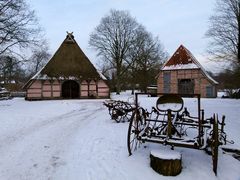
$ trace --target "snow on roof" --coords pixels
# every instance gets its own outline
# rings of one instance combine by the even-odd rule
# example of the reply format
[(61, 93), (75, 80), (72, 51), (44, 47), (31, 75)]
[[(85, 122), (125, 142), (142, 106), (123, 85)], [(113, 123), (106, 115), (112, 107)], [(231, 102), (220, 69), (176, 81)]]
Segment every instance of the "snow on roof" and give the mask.
[(162, 70), (168, 70), (185, 69), (194, 69), (201, 68), (200, 64), (192, 54), (189, 50), (182, 45), (180, 45), (180, 46), (169, 60), (163, 65)]
[(151, 90), (149, 89), (157, 90), (157, 85), (153, 84), (146, 87), (148, 88), (146, 89)]
[(103, 75), (101, 71), (98, 70), (97, 72), (98, 72), (100, 76), (103, 80), (107, 80), (107, 78)]
[[(55, 78), (50, 77), (45, 74), (41, 74), (41, 72), (44, 67), (38, 71), (30, 80), (37, 79), (41, 79), (45, 80), (52, 79), (57, 79)], [(58, 77), (58, 79), (68, 79), (72, 80), (77, 79), (77, 78), (73, 76), (68, 76), (70, 77)], [(97, 71), (101, 79), (106, 80), (108, 79), (99, 71)]]
[(189, 50), (182, 45), (180, 45), (180, 46), (169, 60), (165, 63), (161, 69), (162, 70), (175, 70), (192, 69), (201, 69), (204, 75), (211, 81), (215, 84), (218, 84), (218, 82), (213, 79), (206, 71), (203, 67), (193, 55)]
[(190, 64), (179, 64), (175, 65), (165, 66), (161, 69), (163, 70), (171, 70), (186, 69), (199, 69), (199, 68), (196, 64), (192, 63), (188, 63)]
[[(7, 82), (11, 84), (16, 84), (16, 81), (15, 80), (11, 80)], [(0, 81), (0, 84), (5, 84), (5, 81)]]
[(43, 69), (45, 66), (43, 66), (30, 80), (35, 79), (40, 79), (40, 73)]

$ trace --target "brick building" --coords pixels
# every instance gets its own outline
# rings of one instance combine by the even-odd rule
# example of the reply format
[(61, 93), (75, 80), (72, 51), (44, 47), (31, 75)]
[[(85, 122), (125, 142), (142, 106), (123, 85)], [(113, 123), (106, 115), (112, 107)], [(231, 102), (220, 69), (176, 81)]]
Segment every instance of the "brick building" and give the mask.
[(201, 97), (217, 97), (217, 87), (218, 82), (215, 81), (205, 70), (197, 60), (191, 53), (191, 52), (182, 45), (180, 46), (173, 55), (163, 66), (157, 78), (157, 89), (158, 93), (168, 93), (191, 94), (201, 94)]

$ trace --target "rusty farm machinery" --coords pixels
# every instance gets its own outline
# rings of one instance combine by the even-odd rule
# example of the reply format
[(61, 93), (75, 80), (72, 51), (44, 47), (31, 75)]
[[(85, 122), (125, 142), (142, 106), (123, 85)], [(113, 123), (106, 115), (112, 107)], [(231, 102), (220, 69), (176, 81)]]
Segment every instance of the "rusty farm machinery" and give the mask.
[(132, 117), (133, 113), (135, 110), (135, 105), (131, 103), (123, 101), (117, 100), (108, 100), (103, 103), (108, 109), (109, 114), (111, 117), (111, 119), (116, 121), (117, 123), (122, 122), (130, 121), (131, 117)]
[[(108, 108), (111, 118), (117, 122), (129, 121), (129, 125), (127, 139), (127, 144), (129, 155), (130, 155), (140, 147), (145, 142), (157, 143), (171, 146), (172, 150), (175, 147), (181, 147), (201, 150), (205, 150), (212, 158), (213, 171), (217, 174), (218, 154), (218, 150), (220, 145), (226, 144), (226, 133), (224, 132), (225, 116), (219, 118), (217, 114), (213, 114), (213, 116), (209, 118), (205, 118), (205, 114), (203, 109), (201, 109), (200, 94), (183, 95), (177, 94), (163, 94), (135, 93), (135, 103), (133, 104), (128, 102), (111, 100), (104, 103)], [(151, 110), (148, 110), (140, 106), (139, 96), (145, 96), (152, 97), (157, 96), (156, 101), (156, 105), (151, 108)], [(196, 111), (198, 115), (192, 116), (187, 107), (184, 107), (183, 97), (187, 97), (196, 98), (197, 107)]]
[[(218, 149), (220, 145), (226, 144), (226, 133), (224, 132), (225, 116), (223, 116), (220, 120), (217, 114), (213, 114), (213, 116), (209, 118), (204, 118), (204, 111), (201, 107), (200, 98), (199, 94), (186, 95), (172, 94), (157, 94), (158, 98), (155, 105), (149, 113), (147, 110), (140, 106), (138, 100), (140, 95), (148, 95), (143, 93), (135, 93), (135, 108), (129, 124), (127, 143), (128, 141), (128, 151), (130, 156), (142, 143), (149, 142), (169, 145), (173, 148), (175, 147), (180, 147), (204, 150), (212, 156), (213, 171), (217, 174), (218, 153)], [(186, 107), (184, 107), (184, 102), (182, 97), (191, 97), (197, 99), (197, 115), (193, 117)], [(194, 133), (188, 133), (193, 130), (194, 128)]]

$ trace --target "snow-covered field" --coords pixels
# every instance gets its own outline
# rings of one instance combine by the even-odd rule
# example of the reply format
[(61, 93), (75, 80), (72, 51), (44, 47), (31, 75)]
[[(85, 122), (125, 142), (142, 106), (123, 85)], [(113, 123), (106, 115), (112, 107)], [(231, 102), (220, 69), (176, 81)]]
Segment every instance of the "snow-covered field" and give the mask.
[[(0, 180), (147, 180), (164, 180), (168, 179), (185, 180), (240, 180), (240, 162), (227, 154), (219, 153), (218, 176), (216, 177), (212, 171), (212, 165), (211, 156), (207, 155), (204, 151), (181, 148), (174, 149), (182, 153), (183, 163), (183, 169), (180, 175), (173, 177), (165, 177), (158, 174), (150, 168), (149, 161), (150, 150), (165, 149), (171, 148), (156, 144), (146, 144), (146, 148), (142, 147), (129, 157), (127, 150), (127, 137), (128, 123), (116, 123), (111, 120), (107, 110), (102, 104), (103, 100), (68, 100), (46, 101), (34, 101), (30, 102), (20, 98), (16, 98), (11, 100), (0, 101)], [(231, 147), (240, 149), (240, 100), (228, 99), (202, 99), (202, 106), (205, 110), (207, 116), (211, 116), (213, 113), (226, 114), (226, 131), (228, 135), (228, 139), (235, 142)], [(154, 98), (150, 98), (142, 97), (141, 101), (142, 105), (148, 106), (152, 106), (155, 100)], [(193, 105), (196, 100), (192, 99), (185, 99), (186, 106), (190, 107), (191, 111), (197, 112)], [(127, 93), (120, 96), (113, 95), (113, 98), (126, 100), (130, 97)]]

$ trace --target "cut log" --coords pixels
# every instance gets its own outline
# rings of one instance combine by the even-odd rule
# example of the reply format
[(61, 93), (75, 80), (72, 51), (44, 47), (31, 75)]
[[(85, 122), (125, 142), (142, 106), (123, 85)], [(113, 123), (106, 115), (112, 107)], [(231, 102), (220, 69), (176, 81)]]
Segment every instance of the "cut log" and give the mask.
[(155, 151), (151, 151), (150, 156), (150, 166), (157, 172), (165, 176), (175, 176), (181, 173), (182, 167), (181, 162), (182, 164), (182, 158), (181, 153), (174, 151), (171, 150), (167, 151), (157, 150), (153, 150)]

